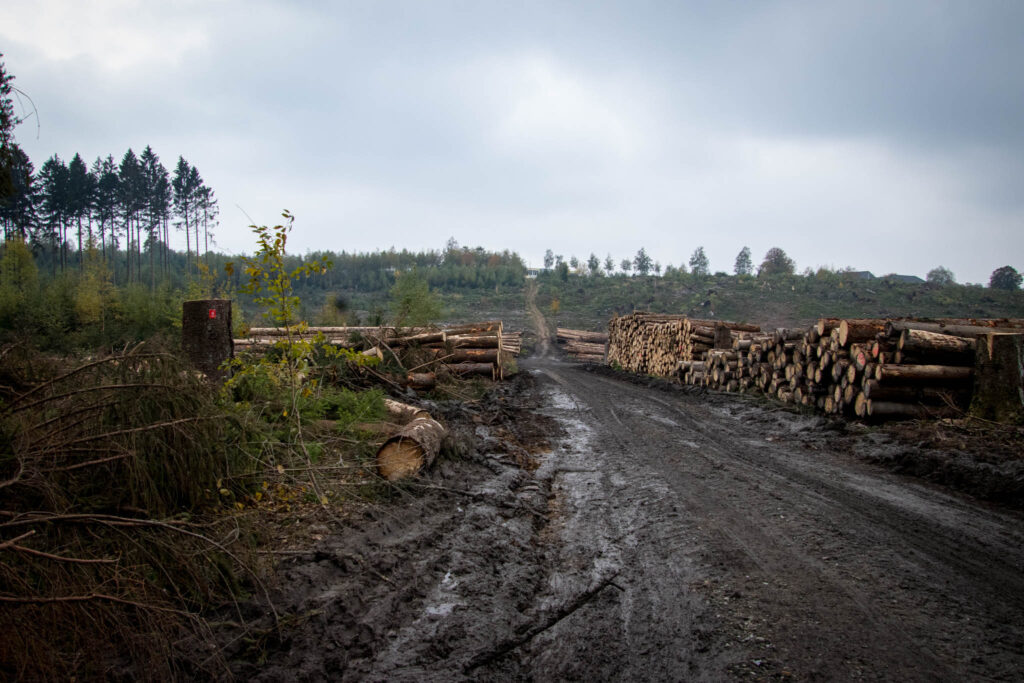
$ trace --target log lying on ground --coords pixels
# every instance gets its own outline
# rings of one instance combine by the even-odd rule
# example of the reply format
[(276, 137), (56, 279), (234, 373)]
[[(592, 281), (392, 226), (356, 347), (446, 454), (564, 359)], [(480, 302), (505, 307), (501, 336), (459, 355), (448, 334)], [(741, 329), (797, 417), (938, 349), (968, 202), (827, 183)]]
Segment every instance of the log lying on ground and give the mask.
[(608, 340), (608, 333), (564, 328), (556, 328), (556, 340), (560, 343), (571, 341), (594, 343), (604, 345)]
[(407, 374), (401, 384), (416, 391), (428, 391), (434, 389), (436, 385), (436, 374), (433, 372), (412, 372)]
[(387, 440), (377, 452), (376, 459), (379, 475), (389, 481), (394, 481), (414, 475), (432, 463), (440, 449), (442, 441), (446, 434), (445, 428), (437, 421), (429, 417), (418, 417), (407, 424), (396, 434)]
[(425, 417), (430, 417), (429, 411), (386, 397), (383, 400), (386, 409), (393, 422), (403, 425), (415, 419)]
[(465, 362), (448, 365), (447, 369), (451, 372), (458, 375), (478, 375), (490, 377), (492, 379), (496, 379), (496, 367), (493, 363), (477, 362)]

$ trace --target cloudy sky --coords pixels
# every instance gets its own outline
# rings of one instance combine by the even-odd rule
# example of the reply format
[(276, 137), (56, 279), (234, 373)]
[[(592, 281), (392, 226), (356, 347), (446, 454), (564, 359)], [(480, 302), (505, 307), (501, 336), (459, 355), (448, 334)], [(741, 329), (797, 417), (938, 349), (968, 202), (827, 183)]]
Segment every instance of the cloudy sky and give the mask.
[(0, 53), (17, 86), (32, 97), (40, 115), (19, 126), (16, 135), (38, 168), (49, 155), (95, 157), (151, 145), (170, 169), (180, 154), (197, 167), (222, 204), (218, 246), (227, 252), (252, 251), (249, 219), (272, 224), (286, 207), (297, 216), (293, 250), (441, 249), (450, 236), (465, 245), (515, 250), (537, 265), (546, 249), (568, 256), (630, 257), (642, 246), (663, 264), (687, 262), (696, 246), (704, 246), (714, 270), (731, 271), (736, 253), (749, 245), (757, 262), (772, 245), (784, 248), (799, 267), (843, 267), (922, 275), (939, 264), (952, 268), (959, 282), (984, 282), (1002, 264), (1024, 269), (1024, 7), (1018, 0), (787, 2), (570, 2), (230, 0), (40, 0), (6, 4), (0, 22)]

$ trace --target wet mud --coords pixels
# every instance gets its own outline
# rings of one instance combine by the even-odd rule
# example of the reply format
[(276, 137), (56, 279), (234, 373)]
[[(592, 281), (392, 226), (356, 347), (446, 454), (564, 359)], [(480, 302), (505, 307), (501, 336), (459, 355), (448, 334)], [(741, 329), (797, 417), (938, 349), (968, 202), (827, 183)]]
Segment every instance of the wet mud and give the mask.
[[(939, 482), (907, 476), (878, 465), (886, 452), (952, 453), (954, 459), (976, 461), (963, 434), (955, 446), (895, 432), (843, 427), (740, 397), (711, 395), (646, 383), (542, 357), (521, 362), (522, 373), (474, 409), (451, 407), (443, 416), (462, 444), (396, 499), (329, 527), (318, 540), (280, 561), (275, 599), (287, 622), (275, 635), (230, 644), (227, 651), (235, 677), (256, 680), (859, 680), (1012, 680), (1024, 667), (1024, 515), (1012, 506), (1012, 492), (999, 504), (981, 501)], [(1009, 454), (982, 465), (1013, 470)]]

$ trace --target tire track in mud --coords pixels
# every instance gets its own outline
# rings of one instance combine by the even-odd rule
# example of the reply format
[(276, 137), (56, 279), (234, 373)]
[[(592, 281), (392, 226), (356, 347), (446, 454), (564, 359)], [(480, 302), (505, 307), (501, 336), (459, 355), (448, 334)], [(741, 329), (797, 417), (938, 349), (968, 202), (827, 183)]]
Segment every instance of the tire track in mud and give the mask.
[[(763, 442), (763, 424), (746, 425), (734, 417), (716, 413), (692, 398), (660, 395), (649, 389), (550, 363), (537, 369), (566, 392), (587, 403), (607, 448), (612, 443), (666, 482), (694, 519), (700, 519), (707, 569), (724, 576), (718, 592), (744, 596), (728, 606), (735, 616), (744, 616), (756, 642), (768, 643), (758, 671), (768, 674), (772, 664), (780, 675), (788, 666), (797, 674), (847, 678), (874, 675), (905, 680), (1000, 677), (1022, 665), (1022, 538), (1019, 514), (994, 512), (857, 465), (784, 444)], [(749, 407), (750, 416), (762, 418), (767, 410)], [(750, 628), (754, 617), (760, 612), (761, 628)], [(806, 418), (781, 416), (782, 421)]]

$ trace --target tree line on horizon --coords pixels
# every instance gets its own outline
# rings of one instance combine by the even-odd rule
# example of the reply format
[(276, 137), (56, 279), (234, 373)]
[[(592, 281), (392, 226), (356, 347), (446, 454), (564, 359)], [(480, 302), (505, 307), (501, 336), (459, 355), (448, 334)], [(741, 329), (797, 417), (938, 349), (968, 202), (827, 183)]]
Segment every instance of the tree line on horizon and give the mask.
[[(677, 277), (688, 273), (696, 277), (711, 276), (710, 263), (703, 246), (697, 246), (688, 262), (689, 270), (684, 262), (676, 266), (667, 263), (664, 267), (649, 255), (644, 247), (640, 248), (633, 258), (625, 258), (617, 262), (610, 253), (602, 260), (593, 251), (587, 260), (583, 260), (573, 255), (567, 261), (562, 254), (555, 254), (550, 248), (545, 251), (543, 262), (544, 271), (551, 272), (564, 281), (571, 275), (596, 277), (616, 275), (621, 276), (631, 275)], [(796, 263), (780, 247), (772, 247), (767, 251), (760, 265), (755, 269), (750, 248), (745, 245), (736, 256), (732, 275), (763, 278), (796, 275)], [(988, 286), (995, 289), (1012, 290), (1019, 289), (1024, 278), (1014, 267), (1007, 265), (994, 270), (990, 277)], [(938, 266), (927, 273), (925, 282), (938, 286), (956, 285), (955, 273), (943, 266)], [(857, 273), (851, 268), (834, 271), (820, 267), (816, 272), (807, 267), (801, 275), (809, 277), (831, 274)], [(881, 278), (907, 277), (890, 274)], [(715, 276), (728, 276), (726, 272), (716, 272)]]

